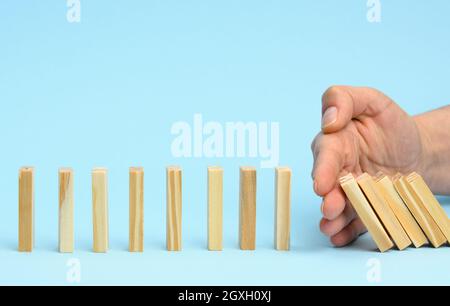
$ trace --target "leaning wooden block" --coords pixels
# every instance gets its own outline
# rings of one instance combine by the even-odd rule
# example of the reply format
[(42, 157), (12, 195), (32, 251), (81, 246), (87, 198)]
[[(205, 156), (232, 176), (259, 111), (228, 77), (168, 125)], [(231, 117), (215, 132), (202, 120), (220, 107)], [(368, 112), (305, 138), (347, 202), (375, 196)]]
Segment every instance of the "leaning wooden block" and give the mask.
[(241, 250), (256, 250), (256, 202), (257, 186), (256, 169), (252, 167), (241, 167), (240, 172), (240, 199), (239, 238)]
[(223, 248), (223, 169), (219, 167), (209, 167), (208, 170), (208, 249), (211, 251), (221, 251)]
[(436, 248), (440, 247), (446, 242), (446, 238), (439, 229), (437, 225), (428, 212), (422, 205), (419, 198), (418, 198), (413, 194), (410, 186), (405, 177), (397, 174), (394, 178), (394, 185), (398, 193), (402, 198), (405, 203), (413, 215), (425, 234), (431, 244)]
[(377, 178), (377, 184), (380, 190), (381, 194), (389, 205), (411, 240), (415, 247), (418, 248), (426, 244), (428, 244), (428, 240), (418, 224), (409, 210), (406, 206), (402, 199), (396, 191), (393, 183), (389, 177), (383, 174), (379, 174)]
[(180, 167), (172, 166), (167, 168), (167, 220), (166, 236), (167, 250), (170, 251), (182, 251), (182, 171)]
[(144, 169), (139, 167), (132, 167), (129, 171), (129, 252), (144, 252)]
[(364, 193), (390, 236), (400, 251), (411, 245), (411, 241), (393, 212), (390, 207), (386, 202), (374, 180), (371, 176), (366, 173), (358, 177), (357, 181), (359, 185)]
[(284, 167), (278, 167), (275, 171), (275, 249), (282, 251), (288, 251), (290, 248), (290, 237), (291, 215), (291, 169)]
[(416, 173), (411, 173), (407, 178), (408, 182), (412, 188), (413, 193), (422, 203), (425, 208), (431, 216), (436, 223), (443, 234), (446, 238), (448, 243), (450, 240), (450, 225), (448, 222), (448, 217), (445, 211), (440, 204), (424, 180), (420, 175)]
[(25, 167), (20, 169), (19, 174), (19, 237), (18, 250), (21, 252), (32, 252), (34, 247), (34, 169), (29, 167)]
[(93, 213), (93, 250), (97, 253), (107, 253), (109, 246), (109, 236), (108, 205), (107, 170), (103, 168), (95, 168), (92, 173), (92, 191)]
[(72, 253), (74, 250), (74, 201), (73, 178), (73, 169), (63, 168), (59, 170), (59, 251), (62, 253)]
[(348, 174), (340, 179), (340, 184), (353, 207), (375, 242), (381, 252), (385, 252), (394, 247), (394, 245), (369, 203), (361, 190), (352, 174)]

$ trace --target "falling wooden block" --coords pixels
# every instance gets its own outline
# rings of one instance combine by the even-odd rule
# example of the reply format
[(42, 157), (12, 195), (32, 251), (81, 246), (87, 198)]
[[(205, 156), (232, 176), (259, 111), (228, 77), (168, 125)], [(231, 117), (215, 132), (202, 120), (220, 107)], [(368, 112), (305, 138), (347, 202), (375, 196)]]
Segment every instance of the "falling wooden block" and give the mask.
[(172, 166), (167, 168), (166, 174), (167, 176), (167, 222), (166, 235), (167, 251), (182, 251), (182, 171), (180, 167)]
[(383, 174), (379, 174), (377, 178), (377, 184), (382, 194), (401, 224), (411, 240), (415, 247), (418, 248), (426, 244), (428, 244), (428, 240), (418, 224), (409, 210), (395, 189), (394, 185), (391, 179), (387, 176)]
[(390, 207), (386, 202), (380, 190), (375, 182), (371, 176), (366, 173), (357, 178), (357, 182), (366, 196), (377, 215), (395, 244), (399, 250), (403, 250), (410, 246), (412, 242), (411, 241), (393, 212)]
[(381, 252), (385, 252), (394, 247), (394, 245), (374, 211), (361, 190), (352, 174), (348, 174), (340, 179), (340, 184), (350, 202), (363, 223)]
[(95, 168), (92, 173), (92, 190), (93, 212), (93, 250), (97, 253), (107, 253), (109, 245), (108, 212), (108, 190), (107, 169), (101, 168)]
[(443, 234), (446, 238), (447, 242), (450, 242), (450, 225), (448, 222), (448, 217), (445, 211), (440, 204), (424, 180), (420, 175), (416, 173), (411, 173), (407, 178), (408, 182), (412, 188), (412, 192), (416, 198), (420, 200), (422, 204), (428, 212), (435, 222)]
[(132, 167), (129, 171), (129, 252), (144, 252), (144, 169), (140, 168)]
[(59, 170), (59, 251), (62, 253), (72, 253), (74, 250), (74, 201), (73, 178), (73, 173), (72, 169), (63, 168)]
[(416, 195), (412, 193), (411, 187), (407, 181), (406, 178), (400, 175), (396, 175), (394, 178), (394, 185), (398, 193), (402, 198), (406, 205), (413, 215), (428, 239), (431, 244), (436, 248), (442, 246), (446, 241), (445, 237), (440, 230), (437, 225), (428, 212), (422, 205), (420, 199), (416, 197)]
[(20, 169), (19, 174), (19, 241), (18, 250), (21, 252), (32, 252), (34, 247), (34, 169), (30, 167), (25, 167)]
[(239, 238), (241, 250), (256, 250), (256, 206), (257, 184), (256, 169), (252, 167), (241, 167), (240, 172), (240, 201)]
[(279, 167), (275, 169), (275, 249), (281, 251), (288, 251), (290, 248), (290, 237), (291, 215), (291, 169), (284, 167)]
[(223, 248), (223, 169), (219, 167), (209, 167), (208, 170), (208, 249), (211, 251), (221, 251)]

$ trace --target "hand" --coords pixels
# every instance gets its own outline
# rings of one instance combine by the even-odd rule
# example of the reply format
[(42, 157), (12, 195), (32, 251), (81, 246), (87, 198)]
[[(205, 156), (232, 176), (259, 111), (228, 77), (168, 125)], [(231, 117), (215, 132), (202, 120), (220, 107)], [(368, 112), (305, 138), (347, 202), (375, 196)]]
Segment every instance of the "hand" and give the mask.
[(339, 86), (329, 88), (322, 97), (322, 131), (314, 140), (312, 147), (315, 162), (313, 171), (314, 189), (317, 195), (323, 197), (322, 209), (323, 217), (320, 224), (320, 228), (323, 233), (331, 238), (331, 242), (336, 246), (343, 246), (349, 244), (366, 231), (364, 226), (349, 203), (337, 182), (340, 176), (349, 172), (359, 175), (366, 172), (374, 176), (379, 170), (389, 175), (393, 175), (399, 172), (404, 173), (422, 170), (424, 150), (421, 133), (413, 117), (410, 116), (388, 97), (375, 89)]

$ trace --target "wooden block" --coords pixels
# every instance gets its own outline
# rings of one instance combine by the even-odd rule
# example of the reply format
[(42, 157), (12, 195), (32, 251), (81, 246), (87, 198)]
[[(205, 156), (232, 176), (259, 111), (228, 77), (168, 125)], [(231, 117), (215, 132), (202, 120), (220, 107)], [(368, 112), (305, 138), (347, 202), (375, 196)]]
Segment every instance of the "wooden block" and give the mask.
[(279, 167), (275, 169), (275, 249), (281, 251), (288, 251), (290, 248), (290, 237), (291, 215), (291, 169), (284, 167)]
[(72, 253), (74, 250), (74, 201), (73, 178), (73, 169), (63, 168), (59, 170), (59, 252), (64, 253)]
[(448, 217), (445, 211), (440, 204), (424, 180), (420, 175), (416, 173), (411, 173), (407, 178), (408, 182), (412, 188), (413, 194), (420, 200), (422, 204), (431, 216), (443, 234), (446, 238), (447, 242), (450, 242), (450, 225), (448, 222)]
[(391, 179), (387, 176), (383, 174), (379, 174), (377, 178), (377, 184), (384, 198), (389, 205), (411, 240), (415, 247), (418, 248), (426, 244), (428, 244), (428, 240), (415, 219), (395, 189), (394, 185)]
[(144, 169), (140, 168), (132, 167), (129, 171), (129, 252), (144, 252)]
[(166, 233), (167, 251), (182, 251), (182, 171), (180, 167), (175, 166), (167, 167), (167, 224)]
[(357, 178), (357, 181), (363, 192), (366, 196), (381, 222), (384, 226), (388, 233), (399, 250), (403, 250), (411, 245), (411, 241), (393, 212), (390, 207), (386, 202), (374, 180), (371, 176), (366, 173)]
[(108, 225), (109, 227), (108, 214), (108, 190), (107, 169), (101, 168), (95, 168), (92, 173), (92, 190), (93, 212), (93, 250), (97, 253), (107, 253), (109, 246), (109, 232)]
[(240, 172), (240, 199), (239, 238), (241, 250), (256, 250), (256, 207), (257, 185), (256, 169), (252, 167), (241, 167)]
[(208, 170), (208, 249), (211, 251), (222, 251), (223, 247), (223, 169), (219, 167), (209, 167)]
[(385, 252), (394, 247), (394, 245), (374, 211), (361, 190), (352, 174), (348, 174), (340, 179), (341, 186), (362, 222), (366, 227), (371, 236), (381, 252)]
[(419, 198), (418, 198), (413, 194), (410, 186), (405, 177), (398, 175), (394, 177), (394, 185), (398, 193), (402, 198), (408, 208), (413, 215), (425, 234), (431, 244), (436, 248), (440, 247), (446, 242), (446, 238), (439, 229), (437, 225), (428, 212), (422, 205)]
[(34, 247), (34, 169), (30, 167), (25, 167), (20, 169), (19, 174), (19, 237), (18, 250), (21, 252), (32, 252)]

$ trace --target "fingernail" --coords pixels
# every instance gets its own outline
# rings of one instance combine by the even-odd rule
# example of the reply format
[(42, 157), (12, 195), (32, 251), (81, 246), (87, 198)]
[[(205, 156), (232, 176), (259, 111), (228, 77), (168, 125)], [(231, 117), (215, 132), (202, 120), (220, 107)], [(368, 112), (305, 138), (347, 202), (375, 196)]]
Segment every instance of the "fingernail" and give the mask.
[(318, 193), (318, 185), (317, 181), (314, 180), (314, 190), (317, 195)]
[(333, 107), (328, 108), (325, 112), (322, 119), (322, 128), (325, 128), (331, 125), (337, 121), (337, 115), (338, 111), (336, 107), (333, 106)]
[(324, 202), (322, 202), (321, 207), (321, 212), (323, 216), (324, 213)]

